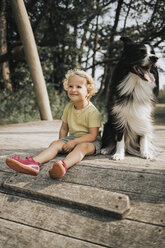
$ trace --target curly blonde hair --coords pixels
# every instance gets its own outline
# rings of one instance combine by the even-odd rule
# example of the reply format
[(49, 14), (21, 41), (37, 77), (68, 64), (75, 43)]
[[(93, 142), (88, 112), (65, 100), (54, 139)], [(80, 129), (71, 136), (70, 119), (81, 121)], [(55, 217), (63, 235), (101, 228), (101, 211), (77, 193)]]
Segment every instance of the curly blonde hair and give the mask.
[(97, 88), (96, 88), (94, 79), (84, 71), (79, 69), (73, 69), (75, 70), (70, 70), (67, 72), (63, 81), (63, 85), (65, 90), (67, 91), (68, 89), (68, 82), (70, 77), (76, 75), (80, 76), (81, 77), (86, 79), (86, 83), (87, 89), (89, 95), (87, 96), (88, 100), (97, 92)]

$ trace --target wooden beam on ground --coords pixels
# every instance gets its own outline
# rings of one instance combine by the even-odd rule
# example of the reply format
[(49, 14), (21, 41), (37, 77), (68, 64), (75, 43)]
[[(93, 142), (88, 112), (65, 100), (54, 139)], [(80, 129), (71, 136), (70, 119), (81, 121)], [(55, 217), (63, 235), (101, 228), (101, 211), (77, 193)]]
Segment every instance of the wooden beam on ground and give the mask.
[(25, 6), (23, 0), (12, 0), (11, 2), (13, 11), (18, 28), (20, 35), (24, 48), (25, 54), (29, 67), (34, 85), (35, 90), (39, 109), (41, 118), (43, 120), (52, 120), (52, 115), (50, 107), (48, 95), (46, 86), (41, 66), (35, 41), (33, 33), (31, 26)]
[(49, 202), (50, 201), (56, 202), (60, 204), (69, 205), (76, 208), (85, 209), (94, 212), (99, 213), (103, 213), (116, 218), (123, 218), (128, 212), (130, 208), (130, 204), (129, 197), (126, 195), (96, 188), (94, 187), (90, 187), (83, 185), (78, 185), (70, 183), (55, 183), (52, 185), (47, 185), (47, 187), (37, 189), (37, 187), (34, 189), (27, 188), (27, 182), (21, 182), (15, 181), (12, 176), (12, 179), (3, 183), (3, 187), (8, 190), (20, 193), (28, 194), (30, 196), (39, 198)]

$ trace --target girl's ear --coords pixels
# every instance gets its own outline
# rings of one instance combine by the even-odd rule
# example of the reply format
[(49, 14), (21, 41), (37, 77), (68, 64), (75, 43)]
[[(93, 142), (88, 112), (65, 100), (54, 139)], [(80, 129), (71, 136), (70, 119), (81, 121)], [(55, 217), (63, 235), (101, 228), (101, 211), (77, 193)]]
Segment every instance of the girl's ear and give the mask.
[(88, 98), (90, 94), (89, 95), (89, 91), (87, 87), (87, 93), (86, 98)]

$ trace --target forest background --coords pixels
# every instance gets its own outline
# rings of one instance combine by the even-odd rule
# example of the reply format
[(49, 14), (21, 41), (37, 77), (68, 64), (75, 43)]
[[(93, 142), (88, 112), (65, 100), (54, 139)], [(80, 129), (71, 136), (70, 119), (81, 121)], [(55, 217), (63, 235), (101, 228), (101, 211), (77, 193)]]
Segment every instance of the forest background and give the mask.
[[(63, 89), (62, 81), (67, 70), (75, 68), (80, 68), (87, 71), (94, 77), (97, 82), (98, 88), (98, 94), (91, 99), (101, 112), (103, 121), (106, 121), (106, 97), (109, 92), (109, 86), (114, 68), (120, 56), (122, 49), (121, 35), (128, 36), (137, 41), (149, 41), (153, 46), (159, 59), (159, 64), (160, 82), (161, 88), (155, 114), (155, 123), (165, 125), (165, 73), (164, 69), (165, 53), (165, 5), (164, 0), (100, 0), (41, 0), (37, 1), (31, 0), (24, 0), (34, 34), (48, 91), (53, 117), (55, 119), (60, 119), (65, 105), (68, 101), (66, 93)], [(25, 58), (23, 48), (11, 8), (11, 1), (7, 0), (1, 0), (0, 5), (0, 124), (15, 123), (38, 120), (40, 119), (32, 79)]]

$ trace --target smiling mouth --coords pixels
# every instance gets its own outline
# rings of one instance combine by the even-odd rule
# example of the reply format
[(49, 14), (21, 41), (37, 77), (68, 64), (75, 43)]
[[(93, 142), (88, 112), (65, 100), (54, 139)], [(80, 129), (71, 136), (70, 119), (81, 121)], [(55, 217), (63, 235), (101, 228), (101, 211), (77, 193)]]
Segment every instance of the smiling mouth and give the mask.
[(141, 78), (149, 82), (153, 82), (151, 83), (155, 82), (155, 78), (153, 74), (150, 72), (152, 65), (144, 66), (144, 67), (136, 65), (134, 66), (133, 67), (134, 73), (136, 74)]

